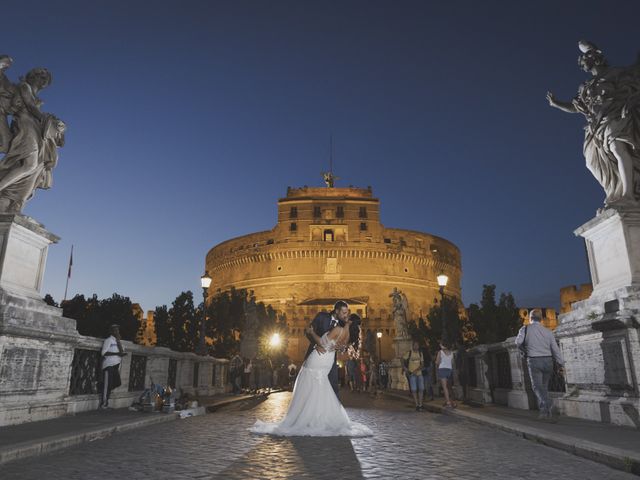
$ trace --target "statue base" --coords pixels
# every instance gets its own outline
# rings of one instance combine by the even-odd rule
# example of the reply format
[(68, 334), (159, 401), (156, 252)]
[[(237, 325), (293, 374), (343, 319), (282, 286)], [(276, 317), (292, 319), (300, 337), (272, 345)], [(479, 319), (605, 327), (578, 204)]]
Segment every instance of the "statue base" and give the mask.
[(640, 207), (619, 207), (603, 209), (597, 216), (574, 231), (575, 234), (584, 238), (589, 260), (589, 264), (594, 290), (592, 295), (599, 297), (620, 288), (629, 286), (640, 287)]
[(555, 399), (555, 403), (563, 414), (609, 423), (640, 428), (638, 413), (640, 409), (640, 327), (637, 314), (640, 310), (640, 208), (634, 207), (607, 208), (574, 232), (585, 238), (594, 290), (587, 300), (574, 303), (571, 311), (561, 316), (555, 334), (560, 343), (565, 362), (567, 393)]
[(409, 390), (409, 386), (406, 375), (404, 373), (402, 364), (404, 355), (412, 348), (412, 338), (397, 337), (392, 341), (394, 342), (395, 356), (391, 362), (389, 369), (389, 373), (391, 380), (391, 388), (399, 390)]
[(46, 230), (44, 226), (27, 216), (15, 214), (0, 214), (0, 289), (10, 293), (35, 299), (41, 299), (40, 291), (44, 274), (48, 249), (49, 245), (58, 242), (59, 238)]

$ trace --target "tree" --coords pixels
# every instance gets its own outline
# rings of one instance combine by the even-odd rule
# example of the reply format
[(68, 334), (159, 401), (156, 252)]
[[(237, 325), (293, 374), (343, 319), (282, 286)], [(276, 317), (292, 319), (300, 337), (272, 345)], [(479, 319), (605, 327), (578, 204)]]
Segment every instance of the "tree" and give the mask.
[(171, 348), (174, 343), (174, 337), (172, 327), (169, 318), (168, 309), (166, 305), (155, 307), (154, 316), (154, 321), (156, 333), (156, 345)]
[(62, 302), (63, 316), (75, 319), (77, 323), (77, 329), (80, 334), (100, 338), (104, 338), (109, 335), (109, 329), (112, 324), (118, 324), (123, 340), (135, 341), (140, 321), (134, 316), (132, 303), (129, 298), (115, 293), (109, 298), (101, 300), (95, 294), (87, 299), (82, 295), (76, 295), (73, 299)]
[(222, 358), (229, 358), (233, 352), (239, 348), (239, 341), (244, 322), (244, 304), (246, 297), (246, 290), (240, 290), (232, 289), (229, 291), (219, 293), (210, 300), (207, 307), (207, 335), (214, 339), (212, 350), (214, 356)]
[(199, 339), (199, 323), (193, 301), (193, 294), (190, 290), (182, 293), (174, 300), (168, 313), (173, 332), (173, 349), (185, 352), (195, 352)]
[(516, 335), (520, 325), (520, 320), (517, 306), (511, 293), (502, 293), (498, 303), (496, 304), (496, 285), (483, 285), (483, 289), (482, 298), (479, 306), (475, 304), (470, 305), (468, 311), (469, 320), (477, 336), (476, 343), (485, 344), (500, 342), (505, 340), (509, 337)]

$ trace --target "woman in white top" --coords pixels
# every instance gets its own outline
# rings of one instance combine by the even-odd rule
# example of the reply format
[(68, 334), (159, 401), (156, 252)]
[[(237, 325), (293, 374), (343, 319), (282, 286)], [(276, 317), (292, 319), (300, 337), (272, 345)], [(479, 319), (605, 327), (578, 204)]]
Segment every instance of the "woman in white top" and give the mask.
[(358, 345), (360, 317), (352, 313), (344, 326), (336, 326), (321, 337), (317, 336), (311, 327), (306, 330), (324, 350), (323, 354), (316, 349), (305, 360), (297, 376), (288, 410), (284, 418), (278, 423), (266, 423), (259, 420), (250, 428), (251, 432), (284, 436), (365, 436), (373, 434), (367, 426), (351, 421), (336, 395), (329, 381), (328, 374), (334, 363), (334, 351), (344, 349), (351, 344)]
[(449, 382), (452, 378), (453, 366), (453, 360), (454, 354), (445, 343), (441, 341), (439, 350), (435, 361), (437, 368), (437, 375), (440, 380), (445, 398), (444, 406), (453, 408), (458, 407), (456, 403), (451, 401), (449, 390)]

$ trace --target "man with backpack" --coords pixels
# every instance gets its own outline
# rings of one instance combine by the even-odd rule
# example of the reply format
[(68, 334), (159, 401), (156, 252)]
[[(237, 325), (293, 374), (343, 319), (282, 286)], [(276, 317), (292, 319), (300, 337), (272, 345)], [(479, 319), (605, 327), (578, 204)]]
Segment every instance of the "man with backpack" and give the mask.
[(553, 420), (551, 401), (548, 394), (548, 385), (552, 375), (554, 359), (560, 366), (560, 373), (563, 373), (564, 360), (552, 332), (541, 324), (542, 316), (540, 310), (532, 309), (529, 315), (529, 325), (521, 327), (515, 342), (521, 352), (526, 357), (533, 390), (538, 400), (539, 408), (539, 420)]

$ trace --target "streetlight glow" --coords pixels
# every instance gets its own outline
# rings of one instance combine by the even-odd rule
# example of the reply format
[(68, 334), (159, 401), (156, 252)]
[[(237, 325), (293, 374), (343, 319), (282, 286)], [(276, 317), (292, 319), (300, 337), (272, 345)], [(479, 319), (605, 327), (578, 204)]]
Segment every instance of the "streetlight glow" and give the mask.
[(382, 336), (383, 335), (382, 332), (378, 331), (377, 334), (376, 333), (378, 339), (380, 339)]
[(203, 289), (207, 289), (209, 288), (212, 281), (212, 279), (208, 274), (208, 272), (205, 272), (204, 275), (201, 276), (201, 285)]
[(279, 333), (275, 333), (271, 335), (269, 342), (270, 346), (276, 348), (274, 347), (278, 347), (281, 343), (281, 338)]
[(442, 273), (437, 276), (437, 281), (439, 286), (442, 287), (446, 287), (448, 282), (449, 277), (446, 274)]

